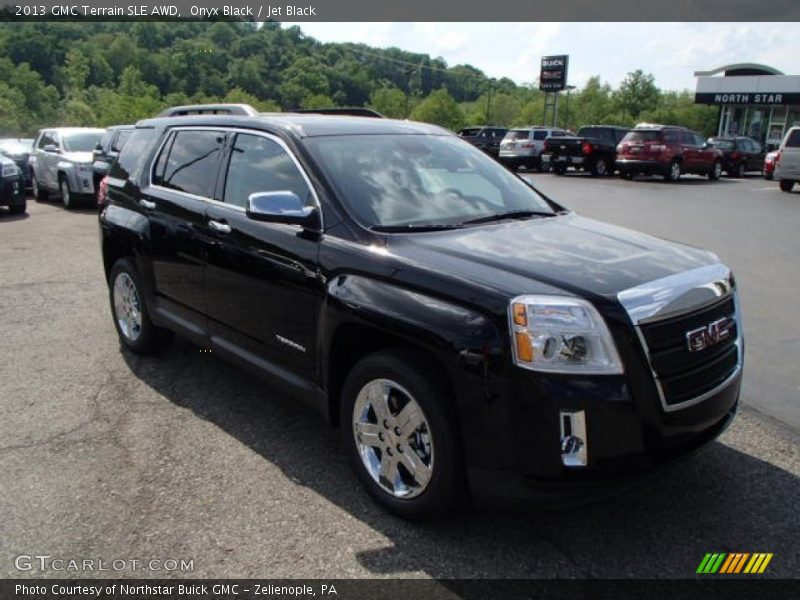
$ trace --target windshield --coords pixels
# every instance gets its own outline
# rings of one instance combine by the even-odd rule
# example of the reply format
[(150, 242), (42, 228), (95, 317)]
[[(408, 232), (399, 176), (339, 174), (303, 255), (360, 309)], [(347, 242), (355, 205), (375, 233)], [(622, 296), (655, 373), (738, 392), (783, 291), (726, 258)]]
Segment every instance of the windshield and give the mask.
[(623, 141), (638, 142), (654, 141), (657, 142), (661, 140), (660, 130), (634, 130), (628, 132), (623, 139)]
[(78, 152), (92, 152), (103, 134), (102, 130), (97, 132), (83, 132), (66, 134), (62, 136), (62, 142), (65, 151)]
[(481, 132), (480, 128), (469, 128), (467, 129), (462, 129), (459, 133), (460, 136), (465, 137), (472, 137), (476, 136)]
[(730, 140), (717, 140), (711, 139), (708, 144), (713, 147), (719, 148), (720, 150), (727, 151), (734, 149), (734, 142)]
[(521, 180), (482, 152), (453, 136), (415, 135), (363, 135), (359, 136), (335, 136), (312, 138), (308, 141), (309, 148), (332, 182), (346, 208), (359, 222), (368, 227), (403, 226), (456, 226), (477, 218), (517, 211), (531, 211), (555, 214), (549, 204)]

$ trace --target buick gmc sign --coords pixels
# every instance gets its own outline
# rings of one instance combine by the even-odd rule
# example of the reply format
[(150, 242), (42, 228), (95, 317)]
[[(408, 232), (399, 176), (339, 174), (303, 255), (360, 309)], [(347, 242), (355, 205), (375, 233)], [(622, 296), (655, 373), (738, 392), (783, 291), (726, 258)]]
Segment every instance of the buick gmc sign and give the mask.
[(540, 91), (553, 92), (565, 90), (567, 79), (568, 59), (568, 55), (559, 55), (555, 56), (548, 56), (542, 57), (539, 84)]

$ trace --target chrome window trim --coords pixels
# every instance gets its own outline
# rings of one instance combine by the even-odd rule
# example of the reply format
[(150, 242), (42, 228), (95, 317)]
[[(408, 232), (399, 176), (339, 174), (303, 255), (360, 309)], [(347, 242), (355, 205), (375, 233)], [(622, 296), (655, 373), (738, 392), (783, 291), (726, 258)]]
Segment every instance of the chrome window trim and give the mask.
[[(618, 300), (629, 315), (646, 358), (647, 364), (656, 387), (662, 407), (665, 412), (675, 412), (701, 403), (726, 388), (740, 375), (743, 367), (743, 334), (739, 299), (734, 286), (731, 271), (722, 263), (717, 263), (656, 280), (622, 291), (617, 296)], [(734, 319), (736, 323), (737, 337), (734, 343), (737, 353), (737, 363), (731, 374), (722, 382), (713, 388), (695, 397), (676, 404), (667, 404), (661, 382), (652, 365), (650, 358), (650, 351), (640, 327), (692, 313), (719, 302), (732, 296), (734, 303)], [(694, 295), (699, 299), (705, 299), (691, 306), (685, 305), (679, 310), (668, 308), (682, 300), (686, 300), (688, 295), (700, 291)]]
[[(324, 232), (324, 225), (323, 214), (320, 200), (316, 190), (302, 165), (289, 147), (281, 138), (267, 132), (239, 127), (213, 126), (178, 126), (167, 128), (167, 132), (160, 144), (148, 168), (148, 178), (147, 182), (148, 188), (160, 190), (208, 203), (212, 205), (240, 212), (247, 213), (245, 208), (211, 198), (177, 190), (153, 183), (152, 176), (155, 165), (172, 133), (173, 132), (188, 130), (247, 134), (260, 136), (275, 142), (288, 155), (303, 178), (311, 193), (319, 215), (320, 223), (320, 229)], [(222, 165), (222, 169), (227, 169), (227, 165)]]

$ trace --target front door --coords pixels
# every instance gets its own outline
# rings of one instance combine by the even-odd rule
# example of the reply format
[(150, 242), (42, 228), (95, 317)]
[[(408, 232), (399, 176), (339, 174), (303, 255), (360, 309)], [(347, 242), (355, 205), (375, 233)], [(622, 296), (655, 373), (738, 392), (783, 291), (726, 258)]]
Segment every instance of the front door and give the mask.
[(259, 222), (249, 219), (245, 211), (249, 195), (261, 192), (292, 191), (309, 204), (315, 204), (315, 197), (307, 179), (287, 149), (277, 138), (265, 134), (240, 132), (230, 135), (225, 171), (218, 192), (221, 202), (210, 205), (207, 212), (209, 234), (214, 240), (209, 249), (206, 277), (209, 324), (213, 341), (251, 362), (262, 361), (258, 366), (269, 369), (276, 366), (284, 372), (289, 371), (307, 381), (312, 379), (315, 371), (315, 336), (318, 307), (322, 297), (322, 284), (317, 272), (318, 236), (305, 231), (300, 226)]

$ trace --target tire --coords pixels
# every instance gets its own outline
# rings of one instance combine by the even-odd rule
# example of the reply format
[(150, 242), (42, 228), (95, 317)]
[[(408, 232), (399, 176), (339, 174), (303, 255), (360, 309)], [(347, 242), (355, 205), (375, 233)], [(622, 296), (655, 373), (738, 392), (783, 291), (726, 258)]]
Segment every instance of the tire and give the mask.
[(69, 188), (69, 184), (67, 178), (63, 175), (59, 175), (59, 190), (61, 194), (62, 202), (66, 209), (70, 209), (74, 208), (75, 204), (75, 199), (71, 192)]
[(682, 169), (679, 161), (673, 160), (669, 165), (665, 174), (664, 175), (664, 180), (675, 182), (680, 178)]
[(130, 259), (124, 258), (118, 260), (111, 269), (109, 280), (109, 295), (113, 320), (122, 344), (125, 348), (136, 354), (148, 354), (158, 351), (168, 343), (172, 336), (172, 332), (155, 326), (150, 319), (148, 310), (143, 296), (141, 282), (138, 272)]
[(708, 174), (709, 180), (719, 180), (721, 175), (722, 170), (722, 166), (720, 161), (715, 161), (714, 165), (712, 169)]
[(558, 166), (553, 166), (552, 171), (557, 175), (563, 175), (566, 173), (567, 167), (563, 165), (556, 165)]
[(37, 202), (42, 202), (47, 200), (48, 196), (48, 190), (42, 189), (34, 172), (32, 175), (32, 179), (31, 183), (32, 189), (32, 194)]
[(595, 177), (600, 177), (604, 176), (608, 174), (608, 165), (606, 159), (601, 157), (594, 161), (591, 167), (591, 175)]
[(791, 192), (793, 188), (795, 182), (792, 180), (780, 180), (779, 184), (780, 186), (781, 191), (787, 192)]
[[(448, 388), (431, 365), (403, 348), (368, 355), (351, 370), (344, 385), (340, 406), (343, 444), (363, 485), (378, 504), (402, 518), (421, 521), (440, 520), (458, 510), (468, 495), (464, 474), (461, 446)], [(415, 402), (416, 428), (403, 431), (397, 418), (407, 413)], [(381, 475), (385, 468), (391, 479), (391, 483)], [(410, 466), (424, 475), (415, 476)]]
[(10, 214), (15, 215), (20, 215), (26, 213), (26, 201), (23, 201), (21, 204), (9, 206)]
[(744, 178), (746, 171), (745, 164), (740, 162), (732, 169), (731, 176), (737, 178)]
[(537, 171), (537, 172), (542, 173), (547, 172), (550, 170), (550, 166), (549, 161), (546, 165), (542, 160), (540, 156), (537, 160), (535, 167)]

